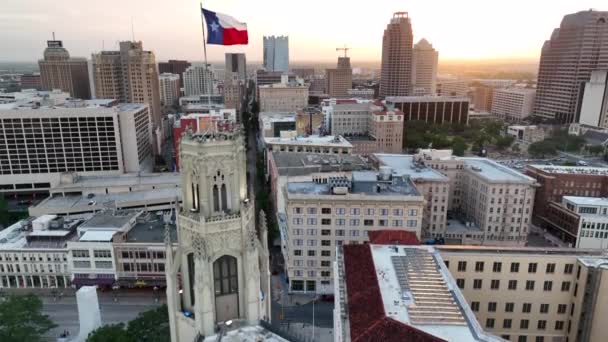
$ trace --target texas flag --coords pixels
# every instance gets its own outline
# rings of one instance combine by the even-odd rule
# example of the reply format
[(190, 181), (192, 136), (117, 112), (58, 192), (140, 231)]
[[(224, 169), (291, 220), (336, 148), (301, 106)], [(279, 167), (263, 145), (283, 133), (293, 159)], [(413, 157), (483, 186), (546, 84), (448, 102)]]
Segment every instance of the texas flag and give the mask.
[(201, 8), (202, 12), (207, 28), (208, 35), (207, 40), (207, 44), (228, 45), (248, 44), (248, 33), (246, 24), (241, 22), (230, 16)]

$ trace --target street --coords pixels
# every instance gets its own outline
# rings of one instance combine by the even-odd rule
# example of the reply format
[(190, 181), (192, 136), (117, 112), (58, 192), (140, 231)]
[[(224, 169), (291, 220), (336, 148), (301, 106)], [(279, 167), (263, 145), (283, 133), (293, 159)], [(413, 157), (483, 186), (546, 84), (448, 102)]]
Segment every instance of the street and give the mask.
[[(116, 302), (114, 300), (114, 296), (109, 292), (98, 292), (102, 324), (126, 323), (131, 320), (137, 317), (139, 313), (153, 308), (159, 305), (155, 300), (153, 293), (151, 292), (124, 293), (120, 293)], [(55, 341), (58, 335), (65, 330), (69, 331), (71, 336), (77, 336), (79, 329), (78, 310), (75, 296), (70, 295), (54, 301), (52, 297), (41, 297), (44, 303), (43, 310), (43, 314), (49, 315), (50, 319), (59, 326), (46, 334), (47, 341)], [(160, 299), (160, 304), (164, 304), (164, 292)]]

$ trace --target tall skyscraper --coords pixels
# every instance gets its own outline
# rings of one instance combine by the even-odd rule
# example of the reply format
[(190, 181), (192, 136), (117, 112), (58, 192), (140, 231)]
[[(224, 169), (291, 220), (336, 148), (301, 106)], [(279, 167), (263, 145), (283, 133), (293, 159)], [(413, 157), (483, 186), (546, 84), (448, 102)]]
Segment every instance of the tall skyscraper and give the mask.
[(210, 67), (206, 68), (203, 66), (189, 66), (183, 74), (184, 84), (184, 95), (189, 96), (207, 94), (211, 94), (213, 90), (213, 83), (214, 77), (212, 69)]
[(438, 53), (428, 41), (423, 38), (413, 47), (412, 64), (412, 95), (418, 96), (425, 95), (434, 95), (436, 92), (436, 80), (438, 60)]
[[(244, 53), (225, 53), (225, 77), (223, 90), (224, 102), (225, 108), (232, 109), (236, 109), (237, 114), (240, 114), (242, 105), (242, 101), (245, 91), (247, 79), (246, 64), (246, 57)], [(240, 115), (237, 116), (237, 121), (240, 122)]]
[(191, 66), (191, 63), (185, 60), (170, 60), (166, 62), (158, 62), (159, 73), (170, 73), (179, 75), (180, 80), (179, 83), (180, 88), (184, 87), (183, 78), (183, 74), (187, 68)]
[(58, 40), (51, 40), (47, 42), (47, 47), (44, 51), (44, 59), (39, 60), (39, 64), (42, 86), (43, 90), (49, 90), (58, 89), (70, 93), (71, 97), (82, 99), (90, 99), (91, 95), (89, 81), (87, 61), (85, 58), (70, 58), (69, 52), (63, 47), (62, 41)]
[(587, 10), (564, 16), (559, 28), (554, 29), (550, 39), (545, 42), (542, 48), (538, 76), (537, 91), (534, 109), (534, 114), (547, 119), (554, 119), (561, 123), (567, 123), (576, 122), (581, 105), (583, 85), (589, 81), (593, 70), (608, 68), (608, 12), (603, 11)]
[(225, 80), (238, 80), (245, 81), (247, 77), (246, 66), (246, 57), (244, 53), (225, 53)]
[(288, 36), (263, 36), (263, 43), (264, 48), (263, 55), (263, 66), (268, 71), (278, 71), (287, 72), (289, 69), (289, 45)]
[(349, 57), (344, 56), (338, 58), (337, 68), (330, 69), (326, 69), (326, 93), (333, 97), (340, 96), (348, 96), (348, 90), (352, 88), (352, 70)]
[(179, 76), (175, 74), (167, 73), (162, 73), (159, 77), (160, 89), (161, 99), (161, 103), (165, 106), (171, 106), (178, 103), (180, 95)]
[(102, 99), (116, 99), (122, 102), (149, 104), (153, 128), (153, 132), (157, 132), (156, 137), (155, 152), (158, 152), (158, 144), (163, 141), (161, 135), (162, 129), (162, 117), (160, 101), (159, 78), (154, 53), (150, 51), (143, 51), (142, 42), (123, 41), (119, 43), (120, 51), (104, 51), (92, 55), (93, 71), (96, 97)]
[(411, 89), (412, 65), (412, 56), (413, 34), (410, 19), (407, 12), (396, 12), (384, 32), (383, 39), (380, 89), (379, 93), (381, 97), (392, 96), (406, 96), (410, 95)]

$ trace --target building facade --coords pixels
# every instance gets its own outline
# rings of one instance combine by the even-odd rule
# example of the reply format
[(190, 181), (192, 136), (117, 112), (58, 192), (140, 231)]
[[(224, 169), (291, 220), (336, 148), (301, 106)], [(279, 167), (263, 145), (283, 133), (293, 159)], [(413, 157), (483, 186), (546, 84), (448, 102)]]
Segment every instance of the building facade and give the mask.
[(452, 97), (467, 97), (469, 92), (469, 86), (468, 81), (457, 79), (441, 79), (437, 81), (437, 96)]
[(180, 87), (180, 79), (179, 75), (175, 74), (167, 73), (163, 73), (159, 75), (160, 90), (161, 100), (161, 104), (165, 106), (169, 106), (176, 105), (178, 101), (181, 94)]
[(289, 71), (289, 36), (263, 36), (263, 65), (266, 71), (272, 71), (285, 72)]
[(326, 92), (329, 96), (334, 97), (342, 97), (348, 95), (348, 90), (352, 88), (352, 70), (349, 57), (339, 57), (338, 59), (337, 68), (330, 69), (326, 69), (325, 82), (326, 80)]
[(503, 120), (510, 122), (520, 122), (522, 121), (533, 113), (535, 94), (536, 96), (536, 89), (516, 88), (507, 88), (503, 89), (498, 89), (494, 90), (491, 111), (492, 114)]
[(380, 97), (393, 96), (406, 96), (410, 95), (411, 89), (412, 74), (413, 34), (410, 19), (407, 12), (396, 12), (384, 32), (382, 48), (380, 90), (379, 93)]
[(585, 83), (578, 123), (597, 127), (608, 128), (608, 70), (593, 70), (589, 81)]
[(260, 108), (260, 112), (295, 112), (304, 108), (308, 105), (308, 87), (300, 85), (292, 85), (279, 83), (261, 86), (258, 87)]
[(180, 81), (180, 88), (183, 88), (183, 74), (187, 68), (191, 66), (191, 63), (185, 60), (170, 60), (166, 62), (159, 62), (158, 67), (159, 73), (168, 73), (175, 74), (179, 75)]
[(364, 135), (369, 133), (371, 129), (371, 120), (372, 112), (371, 104), (367, 103), (337, 103), (332, 105), (333, 109), (327, 119), (329, 133), (337, 135)]
[(403, 148), (403, 128), (404, 114), (399, 110), (388, 110), (384, 109), (374, 111), (371, 117), (371, 127), (370, 134), (376, 142), (376, 153), (401, 153)]
[(159, 153), (158, 144), (163, 141), (162, 132), (162, 115), (160, 103), (160, 93), (156, 60), (153, 52), (143, 50), (142, 42), (123, 41), (119, 43), (120, 51), (104, 51), (92, 55), (93, 73), (96, 99), (115, 99), (120, 102), (131, 103), (142, 103), (148, 105), (152, 124), (151, 131), (155, 139), (153, 147), (154, 153)]
[(428, 41), (424, 38), (414, 45), (412, 57), (412, 90), (411, 95), (417, 96), (430, 95), (436, 95), (436, 80), (438, 60), (438, 53)]
[(210, 68), (206, 68), (203, 66), (189, 66), (183, 74), (184, 86), (184, 96), (193, 96), (207, 94), (212, 94), (214, 87), (214, 79), (213, 72)]
[(570, 123), (577, 122), (582, 98), (581, 85), (589, 81), (593, 70), (608, 68), (608, 15), (606, 11), (587, 10), (567, 15), (563, 18), (559, 28), (554, 29), (549, 40), (545, 41), (542, 47), (538, 74), (537, 91), (533, 114), (549, 119), (554, 119), (560, 123)]
[[(270, 279), (267, 234), (264, 215), (260, 216), (260, 227), (256, 229), (254, 204), (249, 201), (246, 171), (246, 156), (243, 138), (236, 128), (233, 132), (216, 133), (212, 135), (187, 135), (182, 139), (180, 150), (182, 170), (183, 210), (178, 213), (178, 247), (174, 256), (168, 235), (166, 239), (166, 256), (167, 298), (172, 342), (191, 341), (198, 335), (209, 336), (214, 334), (218, 325), (229, 320), (242, 321), (255, 325), (261, 320), (270, 318)], [(183, 309), (195, 314), (189, 317), (183, 316)], [(177, 280), (180, 273), (181, 285)]]
[(494, 86), (480, 84), (475, 87), (473, 95), (473, 102), (474, 108), (476, 112), (485, 112), (489, 113), (492, 109), (492, 106), (495, 88)]
[(82, 99), (91, 99), (91, 92), (89, 82), (88, 64), (86, 58), (71, 58), (68, 51), (64, 48), (62, 41), (53, 40), (47, 42), (47, 47), (44, 52), (44, 58), (38, 61), (42, 86), (42, 90), (50, 90), (59, 89), (69, 93), (73, 98)]

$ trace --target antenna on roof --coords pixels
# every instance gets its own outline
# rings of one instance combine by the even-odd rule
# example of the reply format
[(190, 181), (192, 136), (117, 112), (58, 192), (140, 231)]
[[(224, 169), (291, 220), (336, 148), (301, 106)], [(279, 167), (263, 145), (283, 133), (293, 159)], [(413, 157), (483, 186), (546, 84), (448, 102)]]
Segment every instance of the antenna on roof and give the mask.
[(55, 32), (52, 32), (52, 40), (55, 40)]
[(132, 37), (132, 41), (135, 42), (134, 29), (133, 15), (132, 17), (131, 15), (131, 25)]

